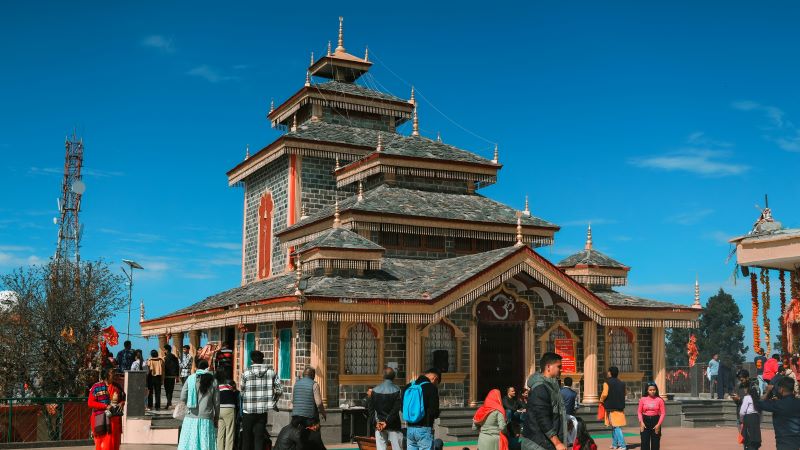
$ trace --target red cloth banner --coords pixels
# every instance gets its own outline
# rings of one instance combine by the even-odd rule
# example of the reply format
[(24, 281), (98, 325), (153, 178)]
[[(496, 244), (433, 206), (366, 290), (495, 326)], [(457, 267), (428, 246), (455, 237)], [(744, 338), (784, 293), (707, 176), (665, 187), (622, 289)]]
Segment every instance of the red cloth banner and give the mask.
[(113, 346), (118, 345), (119, 334), (112, 325), (102, 330), (102, 334), (105, 341), (108, 345)]

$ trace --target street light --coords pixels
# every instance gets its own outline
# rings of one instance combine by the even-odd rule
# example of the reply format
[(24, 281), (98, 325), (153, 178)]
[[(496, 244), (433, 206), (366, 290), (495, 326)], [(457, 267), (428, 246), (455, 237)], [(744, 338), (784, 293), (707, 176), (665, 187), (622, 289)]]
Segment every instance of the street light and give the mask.
[(122, 262), (129, 266), (129, 272), (125, 270), (125, 267), (121, 267), (123, 271), (128, 278), (129, 282), (129, 303), (128, 314), (127, 331), (128, 341), (130, 338), (130, 320), (131, 312), (132, 296), (133, 274), (134, 269), (144, 269), (141, 265), (134, 261), (130, 260), (123, 259)]

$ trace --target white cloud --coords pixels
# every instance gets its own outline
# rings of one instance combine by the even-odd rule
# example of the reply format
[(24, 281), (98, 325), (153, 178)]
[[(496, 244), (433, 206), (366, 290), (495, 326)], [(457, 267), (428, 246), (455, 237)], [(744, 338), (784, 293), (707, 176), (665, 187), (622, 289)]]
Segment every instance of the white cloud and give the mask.
[(748, 171), (750, 167), (746, 165), (725, 161), (730, 155), (728, 152), (698, 148), (686, 148), (678, 151), (665, 154), (631, 159), (629, 163), (638, 167), (655, 169), (667, 171), (682, 171), (710, 177), (718, 177), (736, 175), (740, 175)]
[(785, 113), (779, 108), (773, 106), (765, 105), (753, 101), (746, 100), (742, 101), (737, 101), (732, 104), (733, 108), (742, 111), (758, 111), (763, 113), (776, 127), (784, 127), (785, 123), (784, 118)]
[(721, 147), (725, 148), (734, 146), (731, 143), (723, 141), (716, 140), (708, 137), (704, 132), (699, 131), (690, 134), (687, 138), (687, 143), (693, 146), (704, 147)]
[(217, 69), (204, 64), (193, 68), (188, 71), (186, 75), (195, 76), (204, 79), (212, 83), (216, 83), (228, 81), (234, 81), (240, 78), (236, 76), (224, 75)]
[(23, 266), (38, 265), (45, 264), (48, 260), (36, 255), (22, 255), (11, 252), (0, 252), (0, 267), (9, 268), (14, 268)]
[(763, 137), (779, 146), (782, 150), (792, 152), (800, 152), (800, 129), (792, 122), (786, 119), (785, 112), (776, 106), (765, 105), (752, 101), (737, 101), (732, 104), (733, 108), (743, 111), (752, 111), (761, 112), (771, 122), (772, 126), (767, 129), (768, 134)]
[[(105, 178), (123, 176), (124, 173), (116, 171), (108, 171), (82, 167), (81, 172), (82, 176), (101, 178)], [(28, 172), (29, 175), (51, 175), (62, 176), (64, 172), (64, 168), (40, 167), (31, 167)]]
[(142, 41), (142, 45), (148, 47), (154, 48), (159, 50), (165, 53), (171, 53), (175, 52), (175, 48), (174, 43), (172, 38), (167, 38), (162, 35), (152, 35), (145, 37)]
[(682, 225), (692, 225), (702, 221), (705, 218), (714, 213), (714, 209), (702, 209), (698, 210), (684, 212), (671, 216), (666, 220), (669, 222), (674, 223)]
[(206, 242), (202, 244), (209, 248), (219, 249), (234, 250), (241, 250), (243, 244), (236, 242)]

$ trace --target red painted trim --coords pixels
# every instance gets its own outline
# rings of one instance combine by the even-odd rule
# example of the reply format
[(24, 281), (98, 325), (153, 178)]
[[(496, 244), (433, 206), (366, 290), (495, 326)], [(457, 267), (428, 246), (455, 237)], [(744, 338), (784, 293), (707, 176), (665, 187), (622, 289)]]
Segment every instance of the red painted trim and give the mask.
[[(296, 221), (297, 182), (297, 155), (293, 154), (289, 156), (288, 202), (288, 206), (287, 227), (292, 226)], [(294, 270), (294, 266), (291, 255), (292, 255), (292, 249), (289, 249), (286, 256), (287, 258), (287, 265), (290, 270)]]
[(271, 193), (267, 193), (262, 196), (258, 212), (258, 246), (257, 253), (258, 257), (257, 274), (257, 279), (263, 279), (271, 277), (272, 237), (273, 211), (274, 205)]

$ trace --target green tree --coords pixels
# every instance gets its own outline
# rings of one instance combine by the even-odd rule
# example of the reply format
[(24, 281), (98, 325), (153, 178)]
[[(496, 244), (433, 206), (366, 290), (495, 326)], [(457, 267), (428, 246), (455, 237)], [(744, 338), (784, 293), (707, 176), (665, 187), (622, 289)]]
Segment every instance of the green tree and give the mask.
[(697, 331), (684, 328), (672, 328), (666, 330), (667, 345), (666, 348), (667, 366), (688, 366), (688, 356), (686, 346), (689, 340), (690, 335), (694, 332), (697, 337)]
[(744, 360), (744, 355), (748, 349), (744, 344), (744, 326), (741, 321), (743, 317), (737, 304), (731, 295), (720, 289), (717, 294), (709, 298), (704, 311), (700, 318), (700, 333), (702, 339), (698, 338), (699, 356), (697, 361), (709, 361), (714, 354), (719, 354), (722, 360), (734, 364), (741, 364)]

